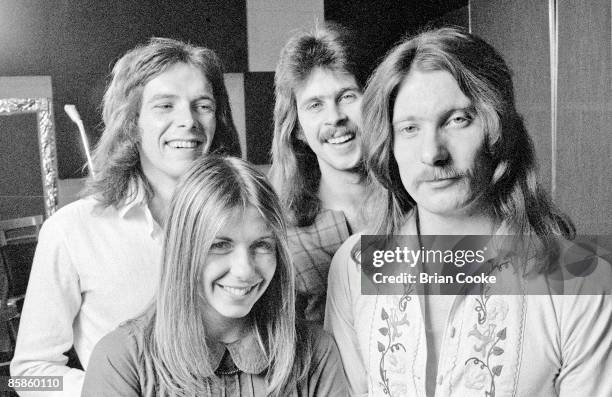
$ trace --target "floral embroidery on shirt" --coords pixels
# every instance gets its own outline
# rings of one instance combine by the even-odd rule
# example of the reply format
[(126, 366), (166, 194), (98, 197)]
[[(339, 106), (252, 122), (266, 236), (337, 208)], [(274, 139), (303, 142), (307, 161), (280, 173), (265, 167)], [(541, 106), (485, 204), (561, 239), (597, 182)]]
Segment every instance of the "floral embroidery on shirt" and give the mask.
[[(473, 349), (480, 355), (471, 357), (466, 360), (465, 383), (466, 387), (476, 390), (481, 390), (488, 386), (488, 390), (485, 390), (485, 397), (495, 397), (495, 378), (501, 375), (503, 365), (494, 365), (492, 359), (503, 354), (505, 350), (497, 344), (506, 339), (507, 333), (507, 327), (500, 328), (505, 320), (509, 310), (508, 304), (501, 297), (489, 295), (491, 285), (483, 285), (477, 298), (474, 309), (478, 315), (477, 322), (467, 335), (478, 339)], [(510, 266), (510, 261), (506, 257), (502, 261), (492, 264), (488, 274), (491, 274), (495, 271), (500, 271)]]
[[(478, 324), (482, 325), (486, 322), (489, 312), (487, 309), (487, 304), (490, 297), (489, 292), (491, 287), (489, 284), (485, 284), (485, 285), (481, 287), (480, 295), (476, 299), (477, 305), (475, 309), (478, 314)], [(511, 263), (508, 258), (504, 258), (503, 260), (498, 263), (492, 263), (490, 268), (486, 275), (490, 275), (496, 271), (501, 272), (505, 268), (509, 268)]]
[(410, 324), (405, 312), (408, 302), (412, 299), (409, 295), (413, 290), (413, 285), (411, 284), (405, 288), (405, 292), (398, 302), (397, 308), (391, 308), (390, 313), (384, 308), (381, 309), (381, 319), (387, 325), (378, 329), (379, 333), (387, 339), (376, 343), (378, 350), (381, 354), (379, 365), (379, 372), (381, 379), (380, 385), (386, 395), (393, 396), (398, 391), (397, 388), (401, 385), (391, 385), (387, 375), (388, 371), (403, 373), (402, 362), (393, 353), (398, 352), (401, 350), (406, 351), (405, 345), (398, 341), (402, 334), (401, 327), (408, 327)]
[(488, 377), (487, 373), (483, 371), (476, 365), (470, 365), (466, 370), (464, 375), (466, 379), (465, 382), (466, 387), (476, 390), (482, 390), (485, 386)]
[[(504, 328), (496, 333), (495, 337), (491, 337), (491, 335), (486, 335), (486, 339), (487, 339), (493, 342), (491, 346), (486, 352), (484, 360), (477, 357), (470, 357), (465, 363), (465, 365), (471, 364), (472, 366), (466, 372), (467, 377), (466, 382), (466, 387), (474, 389), (481, 390), (485, 385), (482, 376), (477, 373), (478, 371), (481, 375), (485, 369), (487, 374), (488, 373), (490, 381), (489, 386), (489, 390), (485, 392), (485, 396), (491, 397), (495, 397), (495, 377), (499, 377), (502, 371), (503, 365), (498, 365), (491, 367), (491, 361), (492, 356), (498, 356), (504, 353), (504, 349), (496, 345), (500, 342), (506, 339), (506, 328)], [(489, 328), (489, 330), (494, 330), (494, 326)], [(472, 335), (472, 330), (468, 335)], [(475, 369), (479, 369), (476, 373)]]

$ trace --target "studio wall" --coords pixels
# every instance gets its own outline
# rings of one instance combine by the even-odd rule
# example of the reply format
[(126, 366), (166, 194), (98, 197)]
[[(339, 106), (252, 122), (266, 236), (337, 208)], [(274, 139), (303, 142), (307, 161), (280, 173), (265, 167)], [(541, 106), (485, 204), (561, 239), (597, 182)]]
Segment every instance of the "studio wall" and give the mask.
[(389, 2), (385, 7), (371, 7), (370, 2), (341, 0), (314, 0), (305, 2), (296, 0), (186, 0), (179, 2), (164, 2), (157, 0), (142, 0), (134, 3), (117, 0), (0, 0), (0, 76), (50, 75), (53, 84), (59, 176), (63, 179), (86, 177), (85, 159), (77, 128), (64, 113), (63, 106), (69, 103), (76, 105), (84, 122), (91, 146), (95, 145), (102, 131), (100, 112), (101, 99), (113, 64), (127, 50), (153, 36), (170, 37), (209, 47), (219, 54), (232, 81), (242, 78), (243, 86), (233, 85), (230, 94), (237, 125), (246, 158), (258, 164), (268, 164), (272, 130), (273, 90), (273, 73), (281, 47), (296, 30), (310, 28), (317, 22), (332, 20), (354, 28), (363, 46), (364, 68), (371, 69), (388, 48), (402, 36), (467, 4), (467, 0), (396, 3)]
[(574, 218), (582, 232), (602, 233), (612, 231), (612, 191), (609, 128), (612, 124), (611, 59), (611, 6), (609, 0), (596, 0), (578, 5), (567, 0), (528, 2), (517, 0), (473, 0), (469, 1), (385, 2), (376, 7), (366, 0), (315, 0), (308, 2), (293, 0), (185, 0), (180, 2), (100, 0), (0, 0), (0, 76), (50, 75), (52, 80), (59, 174), (61, 179), (82, 177), (85, 160), (77, 129), (64, 113), (63, 104), (77, 104), (93, 145), (101, 134), (100, 103), (112, 64), (127, 50), (153, 36), (173, 37), (213, 48), (224, 61), (231, 104), (245, 157), (257, 164), (269, 164), (269, 148), (272, 137), (273, 85), (274, 70), (281, 47), (295, 30), (311, 28), (316, 21), (332, 20), (354, 28), (362, 45), (363, 67), (371, 70), (394, 43), (428, 25), (453, 24), (469, 27), (497, 47), (508, 61), (514, 73), (517, 103), (535, 143), (544, 187), (552, 193), (556, 202)]
[(612, 119), (612, 3), (608, 0), (596, 0), (578, 3), (567, 0), (554, 0), (535, 2), (526, 2), (518, 0), (470, 0), (471, 29), (493, 44), (505, 57), (514, 73), (517, 107), (524, 116), (529, 131), (534, 140), (544, 186), (552, 195), (554, 200), (575, 222), (580, 234), (609, 234), (612, 229), (612, 141), (610, 134)]
[(128, 1), (114, 0), (0, 0), (0, 76), (51, 75), (53, 87), (59, 174), (60, 178), (73, 178), (83, 176), (82, 167), (86, 161), (83, 156), (77, 128), (64, 113), (63, 105), (67, 103), (75, 104), (80, 112), (92, 144), (96, 143), (101, 131), (100, 104), (110, 70), (115, 61), (129, 49), (153, 36), (170, 37), (209, 47), (216, 51), (225, 64), (226, 72), (246, 72), (248, 65), (245, 0), (185, 0), (178, 2), (151, 0)]

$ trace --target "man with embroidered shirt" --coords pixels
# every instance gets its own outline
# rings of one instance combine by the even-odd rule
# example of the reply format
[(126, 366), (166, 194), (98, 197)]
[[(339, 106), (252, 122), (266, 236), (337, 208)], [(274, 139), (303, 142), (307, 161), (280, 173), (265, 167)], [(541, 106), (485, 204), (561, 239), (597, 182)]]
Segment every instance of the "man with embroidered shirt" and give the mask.
[(524, 249), (508, 256), (487, 253), (488, 262), (498, 279), (514, 288), (512, 294), (488, 294), (495, 286), (478, 295), (432, 295), (407, 288), (403, 295), (362, 295), (360, 235), (352, 237), (339, 249), (331, 264), (325, 326), (332, 332), (339, 347), (352, 395), (387, 396), (612, 396), (612, 384), (607, 374), (612, 373), (612, 302), (610, 294), (610, 266), (600, 261), (591, 280), (581, 277), (563, 280), (565, 296), (549, 290), (556, 279), (550, 276), (564, 271), (559, 251), (575, 236), (573, 223), (557, 209), (537, 182), (534, 147), (515, 106), (511, 73), (501, 56), (486, 42), (460, 29), (445, 28), (427, 31), (397, 45), (376, 69), (364, 94), (364, 159), (370, 175), (375, 218), (370, 220), (377, 235), (409, 235), (420, 243), (425, 235), (508, 235)]
[(224, 84), (221, 64), (214, 51), (169, 39), (154, 38), (148, 44), (131, 49), (115, 65), (103, 102), (104, 131), (94, 155), (95, 174), (90, 177), (89, 196), (64, 207), (45, 222), (41, 230), (22, 313), (15, 355), (11, 363), (11, 376), (62, 376), (64, 389), (57, 396), (79, 396), (84, 378), (83, 370), (68, 367), (65, 353), (73, 346), (83, 367), (87, 369), (90, 354), (100, 338), (124, 321), (140, 314), (153, 299), (157, 282), (162, 241), (161, 227), (170, 197), (178, 180), (189, 168), (194, 160), (212, 150), (219, 150), (238, 155), (240, 151)]
[(360, 209), (364, 191), (361, 155), (361, 102), (364, 77), (358, 66), (357, 54), (351, 34), (341, 26), (328, 24), (307, 33), (300, 33), (291, 38), (282, 50), (275, 74), (275, 89), (274, 132), (270, 177), (293, 224), (288, 233), (290, 250), (296, 267), (297, 315), (315, 322), (323, 323), (328, 269), (333, 255), (337, 249), (350, 235), (363, 227), (363, 219)]

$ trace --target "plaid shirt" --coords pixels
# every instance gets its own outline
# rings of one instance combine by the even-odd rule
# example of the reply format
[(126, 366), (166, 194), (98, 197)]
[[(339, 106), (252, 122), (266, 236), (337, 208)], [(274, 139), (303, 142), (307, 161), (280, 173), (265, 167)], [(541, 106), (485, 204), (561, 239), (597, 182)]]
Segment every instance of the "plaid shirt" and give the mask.
[(309, 226), (289, 229), (288, 234), (289, 247), (296, 271), (296, 312), (298, 317), (322, 324), (324, 317), (328, 274), (331, 261), (335, 253), (340, 246), (350, 235), (346, 218), (342, 211), (322, 210), (317, 216), (313, 224)]

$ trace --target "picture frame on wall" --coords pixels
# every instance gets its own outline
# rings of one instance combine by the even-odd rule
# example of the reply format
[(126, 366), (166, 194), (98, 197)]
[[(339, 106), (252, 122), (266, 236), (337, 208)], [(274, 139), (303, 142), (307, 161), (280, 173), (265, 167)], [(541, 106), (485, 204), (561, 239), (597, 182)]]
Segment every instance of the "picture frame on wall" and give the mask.
[[(43, 214), (49, 218), (58, 208), (58, 174), (55, 133), (52, 99), (48, 97), (0, 97), (0, 145), (2, 152), (0, 159), (0, 166), (2, 173), (0, 180), (0, 219), (8, 219)], [(3, 77), (1, 81), (5, 86), (15, 82), (10, 79), (24, 81), (25, 77)], [(41, 76), (31, 77), (38, 82)]]

